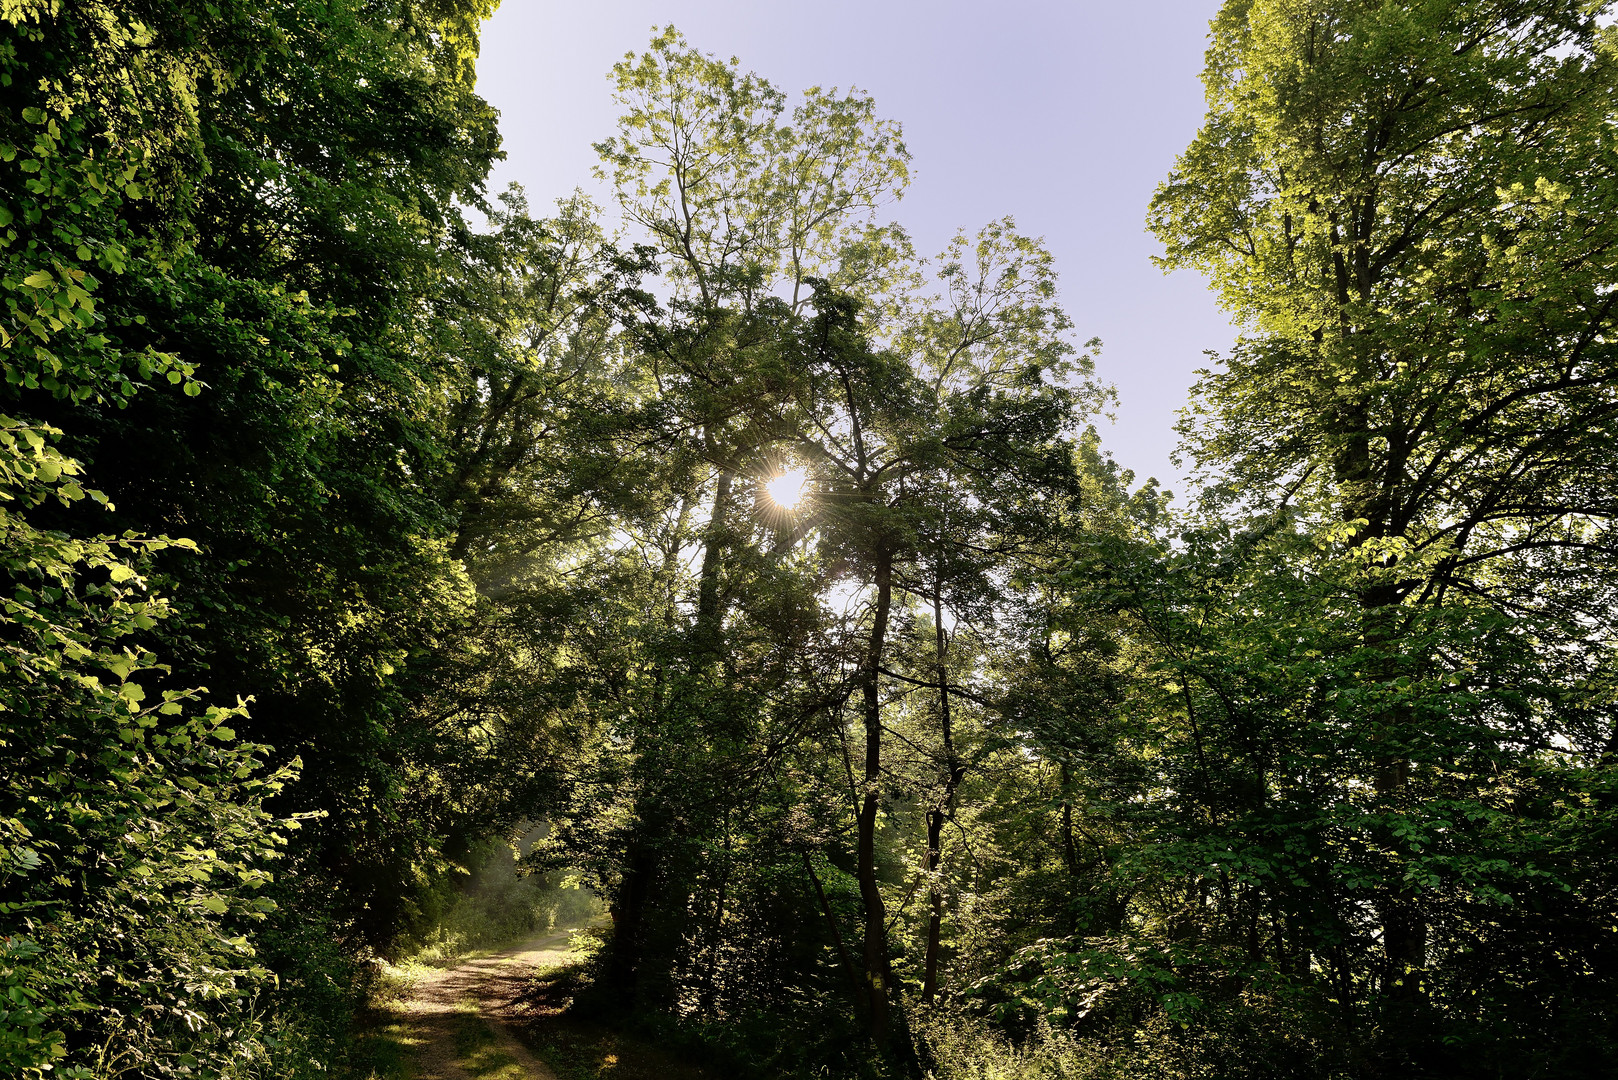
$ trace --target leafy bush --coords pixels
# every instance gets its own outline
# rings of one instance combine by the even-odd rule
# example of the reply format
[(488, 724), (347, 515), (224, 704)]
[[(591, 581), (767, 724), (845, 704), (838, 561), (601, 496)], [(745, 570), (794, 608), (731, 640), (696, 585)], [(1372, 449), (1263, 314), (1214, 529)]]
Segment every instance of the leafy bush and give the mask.
[(229, 723), (245, 715), (245, 707), (202, 706), (200, 689), (159, 689), (166, 670), (138, 638), (167, 614), (166, 602), (147, 593), (142, 567), (150, 551), (187, 542), (129, 536), (79, 539), (33, 526), (25, 511), (106, 498), (79, 485), (80, 465), (55, 449), (50, 427), (0, 417), (0, 642), (0, 677), (9, 689), (0, 709), (0, 965), (0, 1066), (16, 1077), (92, 1077), (135, 1071), (148, 1076), (233, 1075), (265, 1055), (256, 991), (270, 980), (247, 934), (276, 906), (263, 892), (292, 821), (273, 817), (262, 805), (296, 773), (296, 764), (269, 771), (264, 747), (239, 741)]

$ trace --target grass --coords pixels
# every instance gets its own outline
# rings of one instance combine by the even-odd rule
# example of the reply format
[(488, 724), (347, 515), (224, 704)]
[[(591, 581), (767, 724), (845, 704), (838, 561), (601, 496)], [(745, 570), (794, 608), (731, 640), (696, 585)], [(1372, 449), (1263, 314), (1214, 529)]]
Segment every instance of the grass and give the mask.
[(361, 1080), (414, 1080), (417, 1071), (415, 1067), (416, 1047), (420, 1041), (402, 1007), (414, 980), (408, 973), (384, 966), (367, 1007), (359, 1018), (358, 1028), (350, 1053), (345, 1075)]
[(464, 1002), (460, 1008), (454, 1036), (455, 1063), (476, 1080), (531, 1080), (530, 1075), (501, 1048), (498, 1038), (478, 1014), (476, 1006), (470, 1002)]
[(384, 963), (384, 969), (407, 977), (420, 970), (439, 970), (451, 968), (470, 961), (484, 958), (502, 950), (522, 938), (502, 942), (495, 945), (463, 946), (454, 941), (447, 940), (427, 945), (395, 964)]
[(363, 1030), (355, 1041), (350, 1059), (351, 1075), (368, 1080), (413, 1080), (416, 1074), (414, 1046), (410, 1031), (404, 1022), (390, 1022)]

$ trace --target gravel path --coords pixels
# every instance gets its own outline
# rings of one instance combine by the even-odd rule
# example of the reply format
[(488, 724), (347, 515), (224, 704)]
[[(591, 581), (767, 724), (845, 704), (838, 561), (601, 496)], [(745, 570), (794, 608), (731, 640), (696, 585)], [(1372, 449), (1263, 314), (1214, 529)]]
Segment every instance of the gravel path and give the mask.
[[(404, 1007), (415, 1039), (420, 1039), (418, 1080), (557, 1080), (556, 1075), (517, 1040), (513, 1031), (520, 1021), (519, 998), (535, 968), (563, 964), (570, 958), (567, 932), (537, 938), (502, 952), (421, 976)], [(489, 1039), (475, 1026), (482, 1023), (499, 1053), (486, 1054)]]

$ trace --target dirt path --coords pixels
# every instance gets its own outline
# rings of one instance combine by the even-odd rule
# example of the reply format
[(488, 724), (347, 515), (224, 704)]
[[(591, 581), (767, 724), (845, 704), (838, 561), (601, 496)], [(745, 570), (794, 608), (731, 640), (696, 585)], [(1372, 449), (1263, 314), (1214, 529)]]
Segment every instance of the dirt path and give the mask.
[(570, 957), (567, 932), (537, 938), (505, 951), (447, 969), (428, 973), (419, 978), (403, 1008), (419, 1055), (417, 1080), (557, 1080), (555, 1074), (520, 1043), (513, 1032), (520, 1023), (518, 1000), (536, 968), (564, 964)]

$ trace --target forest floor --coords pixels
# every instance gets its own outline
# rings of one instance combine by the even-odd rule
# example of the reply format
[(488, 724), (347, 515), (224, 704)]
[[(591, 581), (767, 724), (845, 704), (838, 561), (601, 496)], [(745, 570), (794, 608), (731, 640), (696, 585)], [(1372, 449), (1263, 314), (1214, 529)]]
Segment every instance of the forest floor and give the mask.
[(388, 1044), (388, 1052), (371, 1056), (392, 1061), (371, 1074), (377, 1080), (705, 1080), (710, 1075), (631, 1035), (579, 1017), (570, 1012), (574, 957), (567, 932), (539, 936), (502, 951), (470, 959), (446, 968), (414, 968), (403, 975), (409, 985), (397, 1000), (386, 1006), (376, 1036)]

